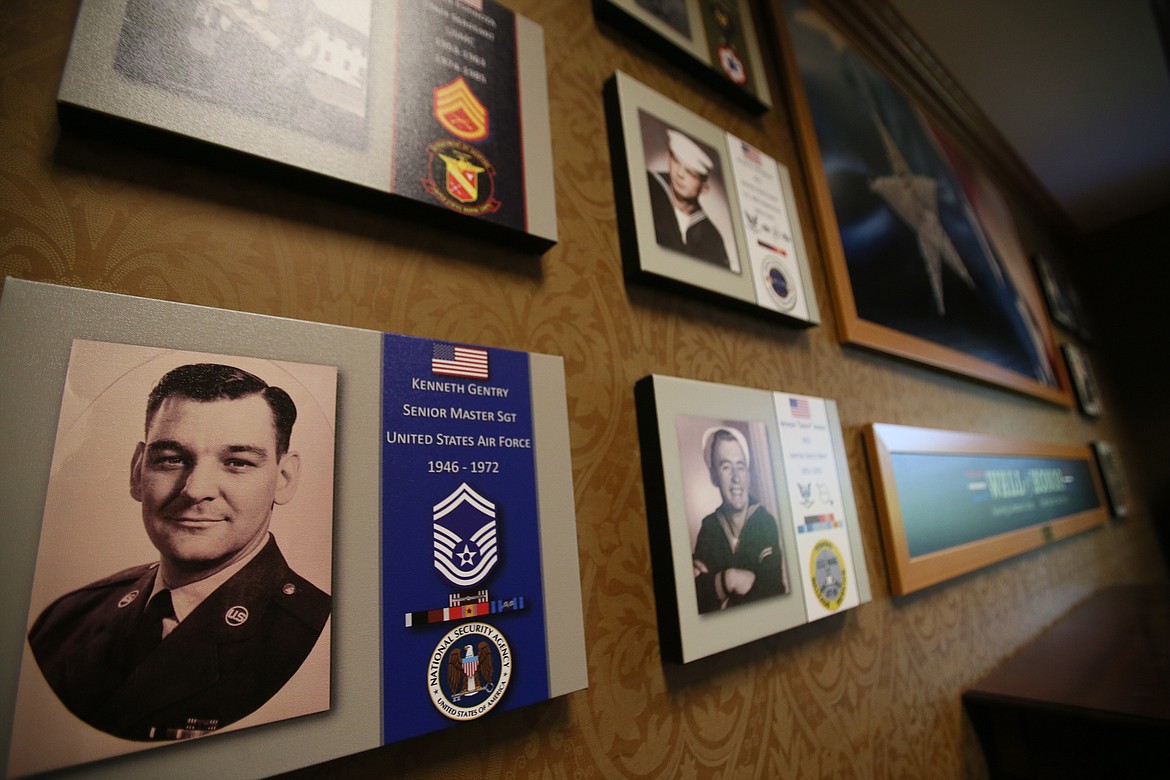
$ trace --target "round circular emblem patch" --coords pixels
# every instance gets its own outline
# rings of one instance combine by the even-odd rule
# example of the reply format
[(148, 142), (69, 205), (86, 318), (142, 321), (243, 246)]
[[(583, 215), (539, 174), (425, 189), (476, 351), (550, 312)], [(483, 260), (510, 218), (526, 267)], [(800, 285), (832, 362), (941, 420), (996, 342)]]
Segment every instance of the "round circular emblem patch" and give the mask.
[(780, 309), (785, 310), (793, 309), (797, 301), (797, 291), (790, 278), (777, 257), (773, 255), (766, 259), (763, 268), (763, 280), (770, 297)]
[(842, 562), (842, 557), (838, 548), (829, 539), (822, 539), (815, 544), (812, 551), (810, 563), (811, 581), (816, 598), (823, 607), (830, 610), (837, 610), (844, 601), (847, 588), (846, 575)]
[(512, 659), (509, 646), (503, 634), (487, 623), (472, 622), (460, 625), (452, 630), (440, 641), (431, 655), (427, 675), (427, 682), (431, 700), (443, 715), (453, 720), (462, 721), (475, 719), (490, 711), (500, 702), (507, 688), (512, 670)]
[(428, 177), (421, 180), (424, 189), (443, 205), (452, 210), (469, 215), (481, 215), (498, 211), (503, 203), (494, 197), (494, 183), (495, 169), (489, 160), (479, 149), (461, 141), (447, 139), (436, 141), (428, 146)]

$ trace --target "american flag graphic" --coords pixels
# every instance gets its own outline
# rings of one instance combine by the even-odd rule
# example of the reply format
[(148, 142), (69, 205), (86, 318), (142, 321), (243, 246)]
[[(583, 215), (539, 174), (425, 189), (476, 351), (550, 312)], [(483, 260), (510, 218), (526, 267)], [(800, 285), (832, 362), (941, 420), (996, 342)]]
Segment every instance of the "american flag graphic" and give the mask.
[(431, 367), (434, 374), (482, 379), (489, 379), (489, 364), (487, 351), (481, 348), (467, 347), (435, 343), (433, 347)]
[(742, 152), (745, 158), (750, 161), (757, 164), (762, 164), (762, 159), (760, 151), (746, 143), (741, 141)]
[(794, 418), (810, 418), (811, 414), (809, 404), (807, 399), (797, 398), (789, 398), (790, 410)]

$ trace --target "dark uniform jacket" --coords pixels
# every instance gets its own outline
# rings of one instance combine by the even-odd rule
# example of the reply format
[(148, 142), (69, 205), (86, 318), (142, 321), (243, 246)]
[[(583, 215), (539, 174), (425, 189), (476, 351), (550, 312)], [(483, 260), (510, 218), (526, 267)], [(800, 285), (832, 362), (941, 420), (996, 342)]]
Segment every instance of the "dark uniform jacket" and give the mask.
[(135, 669), (131, 657), (134, 631), (153, 586), (158, 563), (132, 568), (62, 596), (42, 612), (29, 633), (30, 646), (48, 683), (68, 709), (95, 728), (129, 740), (171, 739), (202, 734), (222, 727), (248, 715), (270, 699), (291, 678), (314, 646), (331, 611), (331, 597), (290, 569), (271, 535), (259, 555), (201, 602)]
[[(783, 593), (785, 589), (784, 563), (775, 520), (761, 505), (748, 507), (748, 516), (740, 533), (738, 547), (733, 551), (720, 519), (722, 507), (704, 518), (697, 537), (693, 558), (697, 574), (695, 581), (699, 613), (704, 613)], [(756, 577), (753, 588), (745, 595), (727, 593), (722, 581), (723, 572), (730, 567), (752, 571)]]
[(681, 233), (675, 211), (670, 198), (667, 174), (656, 172), (648, 172), (648, 185), (650, 193), (651, 208), (657, 243), (661, 246), (725, 268), (730, 266), (722, 236), (700, 208), (691, 215), (691, 221), (685, 233)]

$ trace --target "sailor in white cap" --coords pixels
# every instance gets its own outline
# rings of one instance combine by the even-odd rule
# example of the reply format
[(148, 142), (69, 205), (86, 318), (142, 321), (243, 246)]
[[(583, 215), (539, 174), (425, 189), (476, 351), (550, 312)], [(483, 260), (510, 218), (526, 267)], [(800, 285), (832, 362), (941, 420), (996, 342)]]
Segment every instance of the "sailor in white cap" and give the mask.
[(652, 213), (658, 245), (724, 267), (730, 267), (722, 236), (708, 218), (698, 200), (709, 188), (708, 178), (714, 166), (711, 156), (691, 138), (675, 129), (666, 129), (669, 158), (668, 171), (648, 171), (648, 176)]
[(722, 425), (706, 430), (701, 441), (712, 484), (720, 491), (721, 504), (702, 520), (693, 551), (693, 562), (698, 612), (703, 613), (720, 610), (787, 592), (787, 577), (775, 519), (754, 497), (751, 490), (751, 452), (746, 438), (737, 427)]

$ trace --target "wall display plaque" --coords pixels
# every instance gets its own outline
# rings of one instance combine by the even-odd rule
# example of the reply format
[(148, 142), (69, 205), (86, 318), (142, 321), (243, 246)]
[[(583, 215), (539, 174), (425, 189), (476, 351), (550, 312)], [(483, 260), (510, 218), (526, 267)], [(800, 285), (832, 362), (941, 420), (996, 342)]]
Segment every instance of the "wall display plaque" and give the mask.
[(811, 188), (843, 341), (965, 375), (1071, 407), (1071, 391), (1030, 265), (1007, 201), (984, 171), (827, 17), (800, 0), (785, 0), (777, 21), (793, 110)]
[(351, 0), (341, 3), (314, 3), (295, 0), (247, 3), (211, 0), (176, 4), (167, 0), (86, 0), (81, 7), (57, 101), (63, 123), (80, 122), (124, 135), (132, 131), (156, 144), (183, 145), (192, 151), (232, 150), (258, 162), (277, 163), (350, 184), (349, 193), (389, 193), (401, 210), (442, 221), (455, 214), (465, 226), (544, 250), (556, 242), (556, 217), (542, 28), (492, 0)]
[(810, 277), (807, 257), (788, 170), (767, 154), (687, 110), (619, 71), (607, 85), (605, 97), (625, 276), (692, 291), (778, 315), (801, 327), (819, 323), (819, 312)]
[(750, 0), (593, 0), (595, 16), (622, 29), (649, 33), (641, 38), (690, 71), (754, 111), (761, 113), (771, 108), (772, 102), (752, 12)]
[(1102, 480), (1109, 503), (1111, 512), (1116, 517), (1126, 517), (1129, 513), (1129, 491), (1128, 482), (1120, 456), (1115, 447), (1110, 442), (1098, 440), (1091, 443), (1101, 475)]
[(653, 375), (641, 379), (635, 387), (660, 640), (664, 659), (684, 664), (790, 628), (836, 614), (872, 599), (844, 442), (834, 400)]
[(1053, 321), (1070, 332), (1077, 334), (1087, 340), (1091, 340), (1091, 333), (1088, 328), (1079, 295), (1065, 274), (1045, 255), (1037, 253), (1032, 258), (1048, 310)]
[[(8, 278), (0, 305), (0, 499), (8, 520), (0, 561), (8, 578), (0, 611), (4, 680), (0, 687), (0, 758), (9, 777), (58, 770), (85, 777), (168, 776), (177, 772), (203, 776), (264, 776), (328, 760), (578, 690), (587, 680), (562, 358), (87, 291)], [(150, 749), (197, 737), (186, 749)]]
[(866, 427), (866, 439), (881, 522), (892, 592), (896, 595), (908, 594), (1106, 523), (1107, 519), (1092, 454), (1087, 446), (1056, 443), (875, 423)]
[(1062, 353), (1066, 361), (1080, 410), (1089, 417), (1099, 417), (1102, 413), (1102, 405), (1098, 385), (1088, 357), (1081, 348), (1071, 343), (1066, 343), (1061, 346)]

